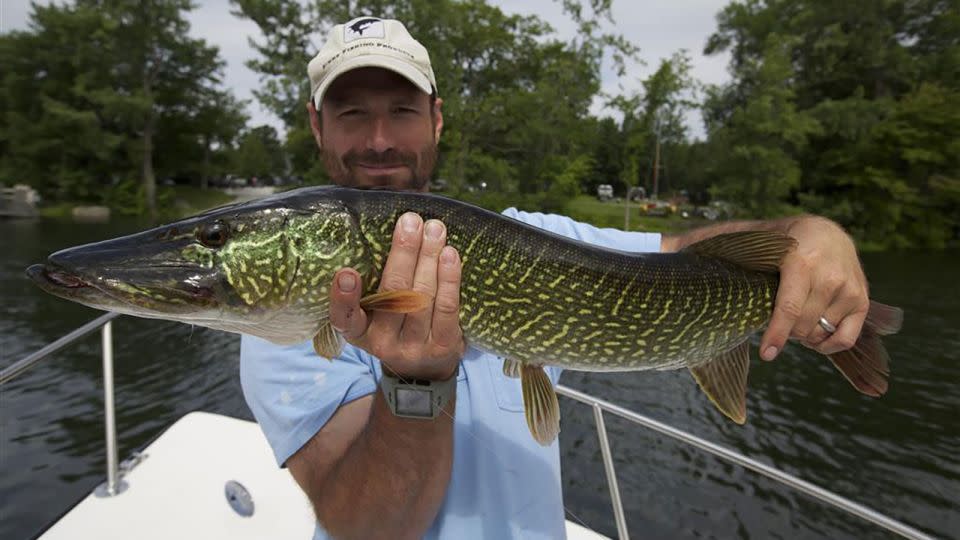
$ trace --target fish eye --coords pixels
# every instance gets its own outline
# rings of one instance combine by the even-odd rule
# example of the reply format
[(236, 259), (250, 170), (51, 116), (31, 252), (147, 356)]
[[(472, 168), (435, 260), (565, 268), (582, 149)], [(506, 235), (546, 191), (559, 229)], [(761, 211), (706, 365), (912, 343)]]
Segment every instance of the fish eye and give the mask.
[(198, 239), (204, 246), (212, 248), (218, 248), (222, 246), (226, 243), (228, 236), (228, 227), (220, 221), (217, 221), (203, 226), (198, 232)]

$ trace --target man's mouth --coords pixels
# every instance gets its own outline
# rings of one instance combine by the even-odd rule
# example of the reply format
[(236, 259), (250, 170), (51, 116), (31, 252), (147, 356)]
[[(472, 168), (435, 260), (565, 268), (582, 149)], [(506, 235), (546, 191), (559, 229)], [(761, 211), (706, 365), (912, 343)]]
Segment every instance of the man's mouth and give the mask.
[(406, 166), (403, 164), (369, 164), (359, 163), (356, 165), (360, 168), (376, 171), (391, 171), (397, 169), (405, 168)]

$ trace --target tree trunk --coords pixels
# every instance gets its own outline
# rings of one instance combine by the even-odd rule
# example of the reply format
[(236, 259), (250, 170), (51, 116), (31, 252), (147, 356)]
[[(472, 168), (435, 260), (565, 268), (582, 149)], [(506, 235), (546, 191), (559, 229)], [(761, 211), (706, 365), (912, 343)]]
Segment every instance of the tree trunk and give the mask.
[(143, 151), (142, 178), (144, 189), (144, 193), (148, 216), (152, 219), (156, 218), (156, 184), (152, 160), (154, 119), (151, 113), (145, 125), (143, 135)]
[(210, 149), (211, 143), (208, 137), (204, 137), (204, 151), (201, 181), (201, 189), (207, 190), (209, 184), (210, 168), (210, 156), (211, 152)]
[(653, 176), (652, 199), (657, 201), (659, 190), (659, 179), (660, 155), (660, 140), (658, 135), (656, 139), (655, 150), (655, 155), (653, 169)]

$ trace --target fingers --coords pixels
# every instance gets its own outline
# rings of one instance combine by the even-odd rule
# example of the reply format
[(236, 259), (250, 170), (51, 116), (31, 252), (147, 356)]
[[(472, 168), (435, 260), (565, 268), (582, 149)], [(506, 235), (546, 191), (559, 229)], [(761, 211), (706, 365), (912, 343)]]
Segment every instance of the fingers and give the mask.
[[(408, 212), (401, 216), (395, 228), (390, 251), (384, 267), (380, 283), (379, 291), (406, 290), (412, 287), (422, 240), (422, 218), (417, 214)], [(404, 320), (404, 314), (378, 312), (371, 322), (370, 335), (384, 343), (396, 343)]]
[(852, 348), (856, 343), (860, 336), (867, 313), (866, 309), (855, 311), (844, 317), (837, 327), (837, 331), (831, 335), (826, 339), (813, 348), (824, 355), (828, 355)]
[(412, 289), (432, 297), (435, 301), (425, 310), (404, 315), (380, 311), (366, 313), (360, 306), (360, 277), (352, 268), (337, 272), (331, 294), (330, 322), (351, 343), (367, 351), (396, 373), (400, 373), (417, 378), (446, 379), (452, 374), (463, 355), (465, 346), (459, 322), (461, 263), (457, 250), (446, 245), (447, 235), (446, 227), (438, 220), (423, 221), (417, 214), (407, 213), (398, 222), (380, 282), (380, 291)]
[(329, 315), (331, 325), (336, 329), (349, 341), (355, 341), (365, 334), (368, 323), (367, 315), (359, 304), (361, 292), (360, 277), (356, 271), (350, 268), (339, 270), (335, 275), (330, 292), (330, 302)]
[[(424, 226), (424, 234), (413, 278), (413, 290), (423, 293), (435, 299), (437, 292), (438, 270), (440, 255), (446, 240), (446, 227), (439, 220), (428, 220)], [(401, 331), (401, 343), (405, 348), (420, 347), (430, 338), (431, 322), (433, 314), (433, 305), (426, 309), (409, 314), (405, 317)]]
[(773, 360), (783, 348), (796, 323), (801, 316), (811, 289), (811, 284), (809, 270), (806, 270), (802, 262), (795, 259), (791, 262), (784, 261), (781, 271), (781, 277), (772, 317), (767, 329), (762, 336), (760, 346), (761, 358), (765, 360)]
[(821, 317), (825, 317), (830, 323), (838, 324), (849, 311), (852, 305), (845, 309), (838, 302), (838, 294), (841, 284), (830, 280), (820, 280), (814, 282), (801, 314), (791, 331), (791, 337), (798, 339), (808, 346), (815, 346), (829, 335), (820, 325), (819, 321)]
[(865, 289), (858, 294), (853, 286), (847, 286), (839, 293), (834, 301), (825, 311), (823, 317), (836, 326), (837, 330), (831, 334), (818, 325), (817, 330), (805, 344), (823, 354), (827, 355), (848, 349), (854, 346), (859, 337), (869, 309), (869, 301)]
[(450, 246), (445, 246), (442, 251), (437, 276), (438, 280), (436, 297), (432, 322), (432, 338), (435, 346), (445, 352), (453, 352), (462, 353), (463, 341), (459, 318), (461, 271), (461, 262), (457, 250)]
[[(863, 325), (869, 305), (866, 290), (856, 278), (835, 273), (827, 274), (801, 262), (791, 262), (781, 268), (781, 282), (770, 324), (761, 341), (761, 358), (771, 360), (777, 355), (789, 338), (799, 339), (807, 346), (823, 354), (831, 354), (848, 349), (856, 343)], [(820, 326), (819, 321), (822, 316), (838, 328), (832, 335)]]

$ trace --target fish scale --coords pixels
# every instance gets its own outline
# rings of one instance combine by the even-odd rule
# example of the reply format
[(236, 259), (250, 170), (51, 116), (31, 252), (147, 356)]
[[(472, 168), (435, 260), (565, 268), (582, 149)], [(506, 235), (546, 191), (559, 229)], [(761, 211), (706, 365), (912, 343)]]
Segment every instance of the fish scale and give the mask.
[[(612, 250), (574, 241), (451, 199), (434, 196), (376, 191), (346, 197), (347, 205), (364, 218), (358, 223), (372, 246), (380, 247), (378, 260), (385, 260), (396, 221), (408, 210), (446, 223), (448, 244), (459, 250), (462, 262), (461, 323), (465, 335), (472, 345), (524, 363), (557, 365), (570, 369), (613, 371), (672, 368), (702, 364), (763, 327), (769, 319), (778, 281), (775, 274), (744, 271), (735, 265), (689, 253), (659, 254), (655, 257)], [(695, 336), (692, 331), (705, 316), (713, 321), (709, 331)]]

